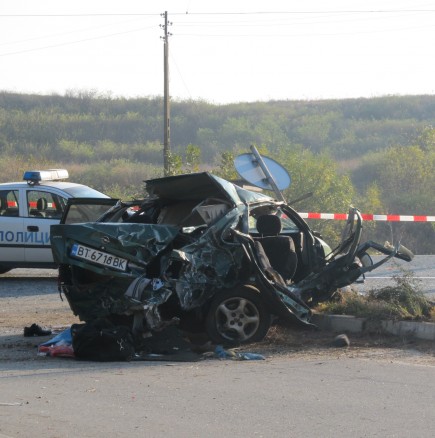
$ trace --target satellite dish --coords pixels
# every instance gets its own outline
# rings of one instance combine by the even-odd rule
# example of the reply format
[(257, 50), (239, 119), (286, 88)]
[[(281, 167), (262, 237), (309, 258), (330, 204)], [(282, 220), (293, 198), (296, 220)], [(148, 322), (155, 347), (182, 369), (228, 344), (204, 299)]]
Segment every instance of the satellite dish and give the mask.
[[(255, 154), (248, 153), (237, 156), (233, 162), (238, 173), (243, 179), (257, 187), (268, 190), (274, 190), (273, 183), (270, 182), (270, 175), (279, 190), (283, 190), (290, 186), (291, 178), (287, 170), (273, 159), (263, 156), (260, 158), (268, 169), (263, 170), (262, 166)], [(267, 171), (269, 172), (269, 176), (267, 175)]]

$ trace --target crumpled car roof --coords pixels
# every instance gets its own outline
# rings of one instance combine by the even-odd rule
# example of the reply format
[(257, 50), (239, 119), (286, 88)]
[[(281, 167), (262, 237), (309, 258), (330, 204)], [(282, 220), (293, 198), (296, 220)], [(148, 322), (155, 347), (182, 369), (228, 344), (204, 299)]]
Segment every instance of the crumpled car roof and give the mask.
[(168, 200), (186, 201), (193, 200), (200, 200), (208, 198), (216, 198), (223, 197), (235, 204), (271, 200), (273, 199), (264, 194), (251, 191), (239, 187), (234, 184), (219, 177), (206, 172), (196, 173), (173, 176), (169, 178), (165, 177), (149, 180), (145, 180), (145, 187), (149, 195)]

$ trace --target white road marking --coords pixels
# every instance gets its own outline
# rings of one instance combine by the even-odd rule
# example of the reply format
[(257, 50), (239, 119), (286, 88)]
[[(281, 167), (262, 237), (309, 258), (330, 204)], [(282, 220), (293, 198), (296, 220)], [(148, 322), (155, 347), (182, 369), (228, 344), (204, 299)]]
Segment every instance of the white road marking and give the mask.
[[(366, 275), (366, 279), (391, 279), (396, 278), (393, 276), (370, 276)], [(435, 277), (421, 277), (413, 276), (414, 279), (435, 279)]]

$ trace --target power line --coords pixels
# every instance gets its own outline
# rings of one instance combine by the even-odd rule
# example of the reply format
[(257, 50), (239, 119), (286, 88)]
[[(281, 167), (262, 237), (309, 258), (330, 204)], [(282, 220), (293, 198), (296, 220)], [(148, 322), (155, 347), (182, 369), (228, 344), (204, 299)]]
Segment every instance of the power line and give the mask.
[[(381, 9), (375, 10), (327, 10), (305, 11), (265, 11), (235, 12), (171, 12), (171, 15), (200, 15), (204, 16), (231, 15), (262, 15), (285, 14), (289, 15), (316, 14), (353, 14), (400, 13), (431, 13), (435, 12), (435, 9)], [(99, 17), (134, 16), (159, 16), (162, 14), (156, 13), (76, 13), (74, 14), (0, 14), (0, 17), (12, 17), (10, 18), (32, 17), (36, 18), (41, 17), (52, 18), (61, 17)]]
[(84, 39), (55, 44), (46, 46), (28, 49), (19, 50), (11, 52), (4, 53), (0, 53), (0, 57), (15, 55), (37, 51), (49, 49), (54, 48), (86, 42), (96, 40), (103, 39), (111, 37), (116, 36), (138, 32), (151, 28), (151, 26), (149, 27), (135, 29), (127, 31), (109, 34), (104, 35), (100, 36), (86, 38)]
[(115, 13), (111, 14), (105, 13), (95, 13), (91, 14), (88, 13), (84, 14), (0, 14), (0, 17), (8, 17), (15, 18), (28, 17), (32, 18), (35, 17), (37, 18), (41, 17), (46, 18), (71, 17), (103, 17), (107, 16), (110, 17), (117, 16), (115, 17), (122, 16), (157, 16), (161, 15), (157, 13), (150, 14), (152, 13)]
[[(98, 26), (94, 26), (85, 28), (76, 29), (71, 31), (53, 34), (45, 35), (40, 36), (36, 37), (13, 41), (8, 42), (4, 41), (5, 42), (0, 42), (0, 46), (18, 44), (30, 42), (52, 38), (54, 38), (86, 32), (91, 31), (95, 31), (99, 29), (103, 29), (105, 28), (117, 26), (125, 24), (129, 24), (138, 20), (128, 20), (124, 21), (115, 23), (106, 24)], [(149, 27), (143, 29), (153, 28), (157, 26), (153, 25)], [(130, 29), (129, 31), (133, 32), (135, 31)], [(111, 36), (111, 33), (106, 36)]]
[(207, 15), (205, 16), (214, 15), (270, 15), (274, 14), (285, 15), (300, 15), (305, 14), (309, 15), (314, 14), (326, 14), (324, 15), (333, 14), (363, 14), (370, 13), (368, 14), (383, 13), (409, 13), (416, 12), (420, 13), (435, 12), (435, 9), (405, 9), (401, 10), (393, 9), (386, 9), (382, 10), (334, 10), (326, 11), (328, 10), (305, 11), (269, 11), (247, 12), (199, 12), (177, 13), (171, 13), (171, 15)]

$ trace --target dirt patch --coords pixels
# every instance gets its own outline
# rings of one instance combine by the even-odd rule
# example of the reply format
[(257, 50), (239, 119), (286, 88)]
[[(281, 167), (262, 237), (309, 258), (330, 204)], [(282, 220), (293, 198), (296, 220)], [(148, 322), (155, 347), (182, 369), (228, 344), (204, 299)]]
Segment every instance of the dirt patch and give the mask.
[(0, 361), (23, 360), (37, 360), (37, 345), (51, 338), (51, 336), (39, 337), (23, 337), (24, 327), (29, 327), (34, 323), (50, 329), (56, 334), (72, 324), (79, 321), (72, 313), (66, 300), (62, 300), (57, 290), (57, 281), (55, 275), (50, 271), (41, 277), (23, 277), (22, 270), (14, 270), (0, 278)]
[(250, 346), (251, 351), (261, 352), (263, 355), (276, 357), (280, 356), (311, 359), (334, 358), (339, 359), (343, 357), (409, 362), (435, 366), (435, 345), (433, 341), (429, 341), (414, 339), (409, 339), (380, 334), (348, 334), (350, 345), (346, 347), (334, 347), (333, 342), (338, 333), (315, 330), (304, 330), (277, 326), (272, 328), (264, 341)]
[[(55, 335), (72, 324), (80, 322), (72, 313), (66, 300), (62, 301), (57, 289), (56, 279), (51, 277), (37, 278), (8, 278), (0, 278), (0, 361), (47, 360), (37, 355), (37, 346), (53, 336), (27, 338), (23, 336), (24, 327), (35, 323), (52, 330)], [(364, 335), (349, 334), (350, 347), (338, 348), (332, 345), (336, 333), (313, 330), (307, 330), (291, 327), (273, 326), (264, 341), (243, 347), (241, 350), (259, 353), (269, 357), (304, 358), (317, 360), (346, 357), (355, 357), (373, 360), (402, 361), (435, 366), (435, 343), (429, 341), (406, 339), (378, 334)]]

